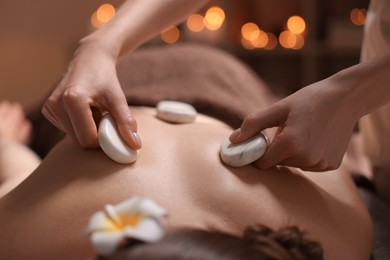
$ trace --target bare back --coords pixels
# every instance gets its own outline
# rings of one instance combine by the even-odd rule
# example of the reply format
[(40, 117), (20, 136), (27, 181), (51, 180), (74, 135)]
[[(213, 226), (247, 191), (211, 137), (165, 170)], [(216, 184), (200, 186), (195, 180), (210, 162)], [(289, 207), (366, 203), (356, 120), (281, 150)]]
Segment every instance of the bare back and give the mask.
[(322, 243), (326, 259), (368, 259), (371, 245), (371, 227), (368, 215), (349, 177), (341, 172), (313, 173), (304, 173), (296, 169), (279, 168), (261, 171), (252, 166), (240, 168), (230, 168), (221, 163), (218, 153), (220, 142), (231, 133), (231, 128), (220, 121), (200, 114), (195, 123), (180, 125), (166, 123), (156, 118), (154, 108), (132, 107), (132, 113), (136, 116), (143, 145), (138, 160), (132, 165), (121, 165), (112, 161), (99, 150), (83, 150), (75, 146), (67, 138), (54, 148), (35, 172), (17, 188), (0, 200), (0, 255), (7, 259), (84, 259), (94, 254), (85, 231), (90, 216), (106, 204), (113, 204), (132, 196), (144, 196), (153, 199), (168, 210), (167, 227), (172, 228), (185, 226), (219, 230), (240, 234), (246, 226), (261, 223), (275, 228), (288, 225), (296, 225), (306, 231), (310, 237)]

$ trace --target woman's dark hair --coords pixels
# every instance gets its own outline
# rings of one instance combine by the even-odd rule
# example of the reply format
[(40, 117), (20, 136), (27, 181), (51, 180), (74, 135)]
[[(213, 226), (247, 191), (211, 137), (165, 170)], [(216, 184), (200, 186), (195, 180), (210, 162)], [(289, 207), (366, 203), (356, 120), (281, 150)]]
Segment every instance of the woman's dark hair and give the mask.
[(276, 231), (262, 225), (246, 228), (242, 237), (220, 232), (213, 232), (197, 229), (181, 229), (168, 233), (164, 238), (157, 242), (148, 244), (138, 243), (122, 248), (115, 253), (117, 254), (107, 259), (114, 260), (123, 260), (128, 259), (141, 260), (149, 260), (153, 259), (160, 260), (166, 259), (211, 260), (217, 259), (228, 260), (269, 260), (273, 259), (284, 260), (302, 260), (306, 259), (311, 260), (323, 259), (323, 252), (319, 243), (310, 240), (306, 238), (304, 233), (300, 231), (297, 227), (289, 227), (280, 229)]

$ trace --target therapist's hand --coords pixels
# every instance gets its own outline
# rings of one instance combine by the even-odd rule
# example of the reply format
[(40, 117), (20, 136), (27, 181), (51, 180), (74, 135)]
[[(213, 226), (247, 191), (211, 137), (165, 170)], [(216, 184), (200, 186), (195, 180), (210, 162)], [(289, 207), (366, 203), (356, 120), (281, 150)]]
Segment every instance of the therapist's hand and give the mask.
[(104, 111), (108, 111), (114, 119), (117, 125), (120, 135), (129, 146), (134, 149), (138, 149), (142, 146), (139, 137), (136, 133), (137, 129), (137, 124), (129, 109), (124, 95), (118, 80), (116, 70), (116, 60), (112, 57), (97, 47), (85, 46), (80, 46), (62, 79), (43, 107), (42, 112), (51, 123), (68, 134), (74, 141), (84, 148), (93, 147), (98, 147), (97, 128), (94, 118), (96, 114), (100, 115)]
[(259, 169), (266, 169), (276, 165), (291, 166), (311, 171), (324, 171), (334, 169), (339, 167), (353, 131), (354, 126), (359, 118), (357, 111), (358, 103), (352, 103), (348, 93), (340, 88), (334, 80), (324, 80), (308, 86), (281, 100), (265, 110), (248, 115), (244, 120), (240, 128), (235, 131), (230, 137), (231, 143), (239, 143), (267, 128), (279, 127), (264, 156), (254, 163)]

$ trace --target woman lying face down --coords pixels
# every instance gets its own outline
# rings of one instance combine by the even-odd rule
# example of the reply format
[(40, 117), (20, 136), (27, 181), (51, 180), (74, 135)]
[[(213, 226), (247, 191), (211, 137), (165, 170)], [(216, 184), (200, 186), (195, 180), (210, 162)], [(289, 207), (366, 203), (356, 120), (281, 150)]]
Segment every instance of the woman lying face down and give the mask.
[[(127, 253), (134, 259), (155, 259), (153, 252), (169, 257), (177, 251), (182, 254), (194, 252), (194, 259), (205, 259), (210, 254), (209, 259), (216, 259), (213, 254), (230, 254), (228, 249), (232, 248), (231, 259), (238, 259), (242, 256), (264, 254), (274, 259), (321, 259), (321, 251), (316, 241), (322, 246), (324, 259), (369, 259), (371, 243), (371, 227), (369, 217), (344, 166), (335, 172), (320, 173), (309, 173), (293, 168), (278, 168), (262, 171), (251, 165), (240, 168), (231, 168), (221, 162), (218, 152), (221, 141), (233, 130), (221, 121), (199, 114), (194, 123), (179, 125), (165, 122), (156, 118), (156, 109), (144, 107), (131, 107), (139, 125), (139, 133), (143, 139), (143, 147), (136, 162), (129, 165), (118, 164), (109, 159), (101, 150), (82, 150), (66, 138), (57, 145), (29, 177), (0, 200), (0, 255), (6, 259), (84, 259), (96, 256), (86, 230), (92, 215), (108, 204), (114, 205), (133, 196), (148, 197), (167, 210), (168, 214), (164, 221), (168, 233), (157, 243), (132, 245), (129, 252), (119, 250), (115, 256), (122, 260)], [(303, 239), (298, 230), (290, 226), (297, 227), (305, 232)], [(236, 250), (230, 244), (244, 245)], [(296, 256), (288, 258), (288, 254)]]

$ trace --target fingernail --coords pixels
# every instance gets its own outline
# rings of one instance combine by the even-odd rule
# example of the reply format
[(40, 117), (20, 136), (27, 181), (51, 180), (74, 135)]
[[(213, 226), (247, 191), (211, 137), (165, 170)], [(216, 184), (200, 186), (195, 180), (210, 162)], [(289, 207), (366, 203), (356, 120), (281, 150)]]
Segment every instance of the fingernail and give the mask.
[(136, 132), (133, 132), (133, 136), (134, 138), (133, 139), (138, 146), (139, 147), (143, 146), (142, 145), (141, 140), (139, 136)]
[(236, 129), (230, 136), (230, 139), (235, 139), (239, 137), (241, 133), (241, 128)]

